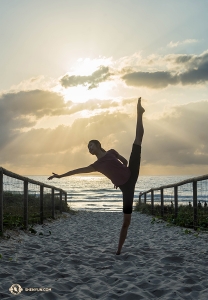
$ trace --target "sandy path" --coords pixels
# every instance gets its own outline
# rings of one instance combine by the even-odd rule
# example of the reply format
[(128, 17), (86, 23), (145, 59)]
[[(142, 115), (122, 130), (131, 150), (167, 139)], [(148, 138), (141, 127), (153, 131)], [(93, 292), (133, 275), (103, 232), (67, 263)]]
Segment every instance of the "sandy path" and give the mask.
[[(186, 235), (180, 227), (169, 227), (164, 223), (157, 223), (151, 224), (152, 217), (133, 212), (132, 223), (129, 229), (128, 236), (120, 256), (115, 256), (122, 219), (122, 213), (99, 212), (95, 213), (87, 212), (79, 212), (79, 213), (42, 226), (38, 225), (36, 229), (44, 235), (23, 234), (14, 240), (0, 242), (0, 252), (3, 256), (0, 260), (0, 299), (68, 299), (84, 300), (89, 299), (120, 299), (124, 300), (153, 299), (167, 299), (208, 300), (208, 234), (200, 234), (197, 238), (194, 233)], [(17, 296), (12, 295), (9, 289), (12, 284), (19, 284), (24, 290)], [(51, 288), (51, 291), (25, 291), (25, 288)]]

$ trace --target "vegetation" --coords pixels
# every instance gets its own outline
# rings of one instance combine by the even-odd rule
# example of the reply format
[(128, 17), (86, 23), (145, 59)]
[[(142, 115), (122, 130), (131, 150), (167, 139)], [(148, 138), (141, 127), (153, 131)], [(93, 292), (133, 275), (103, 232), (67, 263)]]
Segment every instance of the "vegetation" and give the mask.
[[(164, 206), (164, 215), (165, 216), (161, 217), (161, 205), (154, 205), (154, 209), (152, 213), (152, 209), (151, 204), (145, 204), (143, 203), (139, 205), (138, 201), (135, 208), (135, 211), (138, 211), (145, 214), (153, 215), (153, 216), (168, 222), (170, 224), (171, 224), (188, 228), (194, 228), (194, 217), (193, 208), (188, 205), (180, 205), (178, 208), (178, 214), (176, 218), (175, 217), (174, 207), (170, 205)], [(197, 218), (197, 226), (198, 230), (204, 230), (208, 231), (208, 207), (200, 207), (199, 209), (198, 207)]]
[[(11, 192), (4, 192), (3, 199), (3, 225), (4, 229), (12, 229), (16, 227), (23, 229), (24, 227), (23, 215), (24, 213), (23, 199), (24, 195), (19, 193), (15, 194)], [(28, 224), (32, 225), (35, 224), (40, 223), (40, 205), (39, 196), (35, 195), (30, 195), (29, 193), (28, 198)], [(51, 194), (44, 194), (43, 199), (43, 219), (52, 219), (52, 203)], [(60, 199), (59, 195), (54, 197), (55, 207), (55, 217), (59, 216), (60, 210)], [(62, 199), (62, 212), (70, 212), (71, 210), (67, 203)]]

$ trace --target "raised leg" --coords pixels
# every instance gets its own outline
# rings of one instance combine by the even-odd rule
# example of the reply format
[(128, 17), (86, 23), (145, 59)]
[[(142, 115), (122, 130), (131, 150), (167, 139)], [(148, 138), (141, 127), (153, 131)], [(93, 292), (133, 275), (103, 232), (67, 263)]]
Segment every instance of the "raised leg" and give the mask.
[[(134, 144), (141, 145), (144, 132), (142, 117), (144, 112), (145, 112), (144, 108), (141, 105), (141, 96), (138, 100), (137, 107), (137, 120), (136, 131), (136, 135), (135, 139)], [(116, 253), (118, 256), (121, 252), (121, 250), (126, 238), (128, 230), (131, 220), (131, 214), (125, 214), (124, 212), (124, 216), (123, 223), (120, 233), (120, 236), (118, 245), (118, 249)], [(138, 178), (138, 174), (137, 172), (137, 176)]]
[(142, 140), (144, 132), (142, 117), (144, 112), (145, 112), (144, 108), (141, 105), (141, 96), (138, 100), (137, 107), (137, 120), (136, 131), (136, 135), (135, 139), (134, 144), (140, 145), (142, 144)]
[(118, 249), (116, 253), (116, 255), (120, 255), (122, 247), (126, 238), (129, 225), (130, 225), (131, 219), (131, 214), (124, 214), (123, 224), (120, 232), (120, 236), (119, 240)]

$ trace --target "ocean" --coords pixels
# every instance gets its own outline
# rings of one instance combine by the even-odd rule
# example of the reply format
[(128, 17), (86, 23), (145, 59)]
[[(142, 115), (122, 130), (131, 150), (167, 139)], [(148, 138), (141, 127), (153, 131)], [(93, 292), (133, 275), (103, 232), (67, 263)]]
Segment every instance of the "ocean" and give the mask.
[[(47, 178), (49, 176), (26, 176), (38, 181), (52, 185), (61, 188), (66, 191), (68, 195), (67, 200), (71, 208), (75, 210), (100, 211), (122, 211), (122, 194), (119, 188), (115, 190), (113, 185), (109, 179), (102, 176), (73, 176), (60, 179), (53, 179), (52, 181), (48, 181)], [(148, 189), (178, 182), (195, 176), (186, 175), (188, 176), (140, 176), (137, 182), (135, 190), (134, 206), (139, 198), (139, 193)], [(182, 188), (181, 193), (179, 187), (179, 192), (186, 202), (190, 200), (192, 201), (192, 187), (190, 183)], [(207, 181), (200, 186), (199, 184), (199, 196), (201, 195), (203, 199), (207, 200), (208, 197), (207, 192)], [(169, 200), (173, 200), (173, 188), (172, 191), (169, 195)]]

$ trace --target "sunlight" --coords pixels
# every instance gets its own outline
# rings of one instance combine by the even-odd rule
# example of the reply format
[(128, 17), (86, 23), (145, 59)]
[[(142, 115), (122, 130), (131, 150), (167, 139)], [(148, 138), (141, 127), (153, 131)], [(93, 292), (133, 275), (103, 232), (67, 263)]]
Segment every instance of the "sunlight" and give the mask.
[(70, 73), (70, 75), (77, 75), (83, 76), (86, 75), (90, 75), (94, 72), (101, 66), (108, 66), (112, 64), (112, 58), (108, 58), (99, 56), (100, 57), (95, 59), (85, 58), (79, 58), (75, 64), (71, 69), (73, 74)]
[(81, 86), (81, 85), (65, 89), (60, 85), (55, 87), (53, 90), (63, 95), (65, 101), (71, 101), (77, 103), (82, 103), (88, 101), (86, 100), (94, 99), (98, 99), (103, 100), (107, 99), (112, 98), (112, 94), (111, 92), (114, 87), (115, 83), (108, 81), (109, 82), (104, 82), (100, 83), (98, 87), (90, 90), (85, 86)]
[[(72, 101), (77, 103), (84, 102), (90, 99), (106, 99), (110, 97), (110, 91), (113, 87), (114, 83), (108, 81), (106, 82), (101, 82), (98, 87), (89, 90), (87, 86), (79, 85), (68, 88), (64, 88), (59, 84), (53, 88), (53, 91), (59, 93), (63, 95), (65, 101)], [(108, 58), (99, 56), (99, 57), (95, 59), (85, 58), (79, 58), (73, 66), (71, 67), (69, 72), (67, 72), (67, 75), (72, 76), (89, 76), (91, 75), (102, 66), (108, 66), (112, 64), (112, 58)]]

